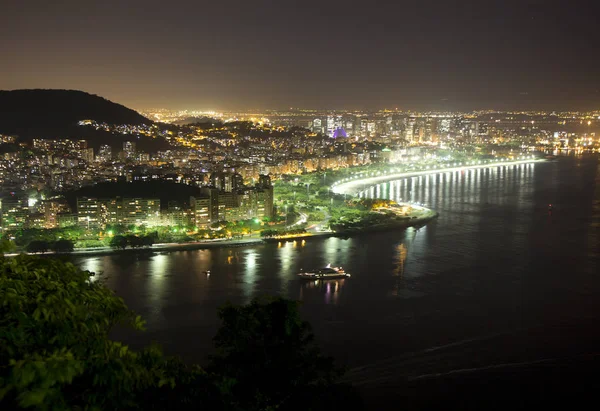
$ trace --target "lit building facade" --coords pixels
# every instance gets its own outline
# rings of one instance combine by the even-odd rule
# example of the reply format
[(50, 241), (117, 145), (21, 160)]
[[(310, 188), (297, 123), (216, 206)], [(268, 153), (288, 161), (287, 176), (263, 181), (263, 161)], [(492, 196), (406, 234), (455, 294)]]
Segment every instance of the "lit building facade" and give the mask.
[(2, 199), (0, 207), (1, 213), (2, 228), (4, 231), (22, 228), (26, 225), (29, 214), (29, 209), (27, 199), (15, 196), (10, 196)]
[(87, 229), (103, 229), (108, 224), (139, 225), (146, 225), (152, 226), (160, 224), (160, 199), (154, 198), (121, 198), (103, 199), (84, 197), (79, 197), (77, 200), (77, 224)]
[(107, 162), (112, 160), (112, 150), (111, 146), (107, 145), (101, 145), (99, 149), (98, 154), (96, 157), (96, 161), (101, 162)]

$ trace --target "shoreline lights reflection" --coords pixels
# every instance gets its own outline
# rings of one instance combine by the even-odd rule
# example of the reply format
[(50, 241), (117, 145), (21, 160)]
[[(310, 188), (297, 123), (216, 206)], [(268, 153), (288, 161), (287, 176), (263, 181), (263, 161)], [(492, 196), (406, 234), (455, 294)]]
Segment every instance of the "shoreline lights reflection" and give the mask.
[[(120, 253), (99, 257), (75, 257), (83, 268), (102, 273), (99, 278), (124, 297), (130, 306), (146, 318), (150, 328), (165, 328), (175, 323), (196, 326), (199, 320), (209, 322), (203, 318), (206, 306), (217, 307), (228, 301), (243, 303), (255, 297), (278, 294), (305, 301), (309, 313), (316, 304), (315, 317), (321, 318), (323, 305), (346, 307), (361, 303), (374, 304), (386, 299), (402, 300), (434, 289), (424, 277), (437, 278), (450, 268), (459, 273), (468, 272), (479, 263), (479, 258), (495, 258), (486, 247), (493, 247), (499, 235), (508, 250), (527, 250), (528, 236), (507, 235), (504, 229), (496, 229), (494, 223), (506, 228), (506, 219), (510, 219), (510, 226), (531, 228), (529, 224), (536, 199), (533, 194), (542, 179), (534, 179), (534, 174), (544, 175), (544, 169), (554, 170), (556, 162), (507, 168), (469, 170), (396, 180), (379, 189), (392, 198), (406, 198), (410, 194), (415, 202), (422, 202), (440, 213), (440, 219), (418, 229), (410, 227), (403, 231), (361, 235), (348, 238), (330, 237), (303, 242), (299, 239), (295, 247), (291, 241), (232, 248), (220, 248), (139, 256), (135, 258)], [(350, 269), (353, 275), (351, 280), (317, 284), (297, 281), (297, 274), (302, 267), (322, 267), (329, 263)], [(483, 230), (491, 230), (495, 236), (486, 243), (477, 236)], [(545, 216), (548, 203), (559, 204), (555, 198), (548, 199), (546, 189), (543, 200)], [(483, 252), (454, 253), (457, 248)], [(211, 269), (210, 280), (204, 273)], [(188, 317), (180, 313), (197, 313)], [(441, 242), (442, 235), (450, 240)]]
[(300, 291), (300, 295), (299, 299), (302, 301), (304, 296), (303, 295), (304, 290), (316, 290), (324, 293), (324, 300), (325, 304), (338, 304), (339, 297), (346, 280), (344, 279), (340, 279), (338, 280), (325, 280), (307, 281), (302, 284)]
[(90, 277), (90, 282), (96, 282), (102, 274), (101, 270), (101, 262), (99, 257), (92, 257), (85, 260), (81, 266), (81, 269), (94, 273), (94, 275)]
[(546, 161), (543, 159), (535, 159), (531, 156), (528, 158), (520, 159), (506, 162), (503, 160), (486, 164), (476, 163), (460, 165), (459, 167), (443, 168), (436, 170), (427, 168), (427, 170), (396, 173), (385, 173), (370, 177), (362, 176), (356, 176), (344, 179), (333, 184), (332, 191), (337, 194), (355, 194), (362, 191), (366, 191), (368, 187), (372, 188), (383, 183), (414, 177), (420, 177), (447, 173), (452, 173), (477, 170), (480, 169), (508, 169), (518, 167), (524, 165), (529, 165)]
[(421, 176), (406, 177), (396, 180), (384, 182), (369, 187), (357, 193), (358, 198), (377, 198), (376, 192), (380, 192), (388, 195), (381, 197), (399, 202), (420, 205), (439, 211), (446, 209), (450, 205), (447, 201), (466, 189), (470, 195), (465, 204), (470, 203), (497, 201), (501, 203), (507, 192), (514, 191), (520, 200), (527, 184), (532, 184), (535, 170), (535, 163), (526, 163), (486, 168), (459, 170), (452, 172), (443, 172)]

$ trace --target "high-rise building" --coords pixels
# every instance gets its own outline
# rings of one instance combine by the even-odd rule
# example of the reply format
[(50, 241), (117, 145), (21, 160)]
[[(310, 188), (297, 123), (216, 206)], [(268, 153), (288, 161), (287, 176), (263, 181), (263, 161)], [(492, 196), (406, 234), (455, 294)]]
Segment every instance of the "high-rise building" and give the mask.
[(29, 213), (29, 209), (27, 199), (25, 198), (12, 195), (14, 196), (9, 196), (2, 199), (0, 207), (1, 213), (2, 227), (4, 231), (8, 230), (21, 228), (25, 226)]
[(273, 205), (274, 201), (273, 194), (273, 187), (271, 181), (270, 175), (259, 175), (259, 181), (256, 187), (257, 209), (257, 213), (259, 218), (269, 218), (269, 219), (273, 217)]
[(123, 150), (125, 157), (125, 158), (129, 159), (131, 158), (135, 158), (136, 150), (136, 143), (131, 141), (127, 141), (123, 143)]
[(243, 188), (243, 178), (240, 173), (220, 172), (216, 172), (211, 174), (210, 178), (211, 182), (211, 185), (221, 191), (230, 192)]
[(271, 186), (269, 187), (257, 188), (254, 192), (256, 200), (256, 217), (261, 219), (266, 218), (273, 219), (273, 187)]
[(424, 133), (423, 140), (428, 141), (432, 141), (434, 140), (434, 136), (435, 126), (434, 119), (430, 117), (427, 117), (424, 121)]
[(219, 190), (224, 191), (225, 189), (225, 173), (221, 172), (213, 172), (210, 176), (210, 182), (213, 187)]
[(83, 148), (85, 149), (80, 149), (80, 157), (85, 161), (89, 163), (94, 161), (94, 152), (93, 148)]
[(43, 228), (55, 228), (59, 226), (59, 222), (58, 217), (61, 213), (67, 213), (71, 211), (66, 201), (48, 200), (44, 200), (39, 204), (39, 208), (43, 216)]
[(359, 116), (355, 116), (353, 120), (352, 133), (352, 135), (357, 137), (361, 135), (361, 119)]
[(248, 188), (235, 192), (221, 192), (218, 194), (219, 220), (234, 221), (245, 220), (255, 218), (263, 219), (264, 217), (272, 218), (273, 214), (273, 187), (268, 187), (262, 188), (258, 187), (252, 188)]
[(102, 201), (96, 198), (82, 197), (77, 197), (77, 220), (79, 225), (87, 229), (96, 229), (101, 228), (101, 223), (103, 215), (103, 208)]
[(57, 221), (58, 225), (60, 228), (69, 227), (77, 225), (78, 221), (77, 220), (77, 214), (73, 213), (61, 213), (57, 215)]
[(206, 228), (212, 223), (211, 216), (211, 197), (190, 197), (190, 203), (192, 215), (192, 219), (195, 225), (200, 228)]
[(312, 124), (312, 128), (311, 128), (314, 133), (323, 133), (324, 129), (323, 128), (323, 121), (321, 118), (317, 118), (313, 120)]
[(236, 221), (245, 219), (240, 210), (241, 200), (244, 194), (236, 192), (222, 192), (218, 194), (219, 216), (219, 220), (232, 221)]
[(338, 115), (329, 115), (327, 118), (326, 130), (327, 134), (329, 137), (333, 137), (335, 130), (339, 128), (343, 128), (343, 120), (342, 116)]
[(202, 187), (201, 190), (201, 195), (205, 198), (209, 198), (209, 218), (211, 223), (221, 220), (219, 213), (220, 212), (218, 199), (219, 191), (218, 189), (211, 187)]
[(137, 225), (148, 224), (150, 221), (158, 219), (160, 212), (160, 199), (154, 198), (122, 198), (122, 210), (119, 224), (130, 225), (132, 224)]
[(361, 118), (360, 121), (360, 132), (363, 137), (367, 135), (368, 132), (367, 128), (368, 122), (369, 124), (368, 118)]
[(184, 209), (180, 203), (176, 201), (169, 201), (167, 210), (163, 212), (160, 218), (155, 219), (157, 225), (177, 226), (181, 226), (185, 227), (188, 226), (191, 221), (192, 223), (192, 217), (191, 213)]
[[(222, 190), (216, 187), (202, 187), (200, 197), (190, 197), (191, 212), (194, 224), (200, 227), (206, 227), (211, 223), (224, 220), (229, 221), (235, 221), (256, 218), (262, 219), (266, 217), (272, 218), (273, 214), (273, 189), (269, 175), (260, 175), (257, 183), (255, 187), (251, 188), (240, 187), (235, 190), (230, 191)], [(221, 176), (215, 173), (215, 177), (217, 184)]]
[(232, 176), (232, 180), (231, 178), (232, 184), (232, 188), (231, 186), (232, 191), (238, 190), (244, 187), (244, 180), (242, 175), (236, 172)]
[(374, 134), (376, 130), (376, 122), (372, 121), (371, 121), (367, 123), (367, 132), (370, 134)]
[(103, 199), (84, 197), (77, 197), (77, 221), (79, 225), (87, 229), (103, 229), (107, 224), (142, 225), (156, 225), (160, 214), (160, 199), (156, 198), (121, 198)]
[(107, 162), (112, 160), (112, 150), (111, 146), (107, 145), (101, 145), (99, 149), (98, 154), (96, 157), (96, 161), (101, 162)]
[(415, 139), (414, 132), (415, 134), (415, 129), (416, 119), (412, 117), (411, 117), (406, 120), (405, 134), (405, 138), (409, 143), (413, 143)]
[(441, 134), (446, 135), (450, 132), (452, 123), (452, 119), (447, 118), (441, 119), (438, 124), (438, 132)]

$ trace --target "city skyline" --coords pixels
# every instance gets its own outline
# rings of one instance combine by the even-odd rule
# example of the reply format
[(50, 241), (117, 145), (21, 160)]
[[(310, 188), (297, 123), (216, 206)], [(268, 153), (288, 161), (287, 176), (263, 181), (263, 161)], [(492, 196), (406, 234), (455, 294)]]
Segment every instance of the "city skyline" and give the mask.
[(166, 6), (153, 1), (137, 2), (87, 2), (85, 9), (71, 0), (50, 6), (37, 2), (9, 4), (0, 18), (2, 37), (9, 40), (0, 44), (5, 63), (0, 70), (0, 89), (57, 88), (84, 90), (136, 108), (163, 107), (175, 109), (192, 108), (202, 110), (276, 109), (303, 107), (321, 109), (379, 109), (465, 111), (478, 109), (517, 110), (597, 110), (600, 100), (600, 80), (595, 72), (599, 57), (593, 51), (598, 36), (593, 19), (595, 6), (590, 0), (573, 3), (529, 1), (478, 2), (464, 1), (450, 5), (434, 2), (363, 5), (353, 1), (305, 2), (274, 5), (260, 2), (249, 4), (233, 1), (206, 5), (180, 1)]

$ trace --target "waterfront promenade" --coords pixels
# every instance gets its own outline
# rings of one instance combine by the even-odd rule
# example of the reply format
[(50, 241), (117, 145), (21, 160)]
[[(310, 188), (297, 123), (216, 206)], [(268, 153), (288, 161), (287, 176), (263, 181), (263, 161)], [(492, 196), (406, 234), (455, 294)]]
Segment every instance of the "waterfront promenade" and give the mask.
[(368, 177), (347, 178), (337, 182), (332, 185), (332, 191), (337, 194), (343, 194), (354, 195), (366, 188), (379, 183), (396, 180), (404, 178), (422, 176), (426, 175), (450, 172), (455, 172), (465, 170), (498, 167), (508, 167), (523, 164), (543, 162), (545, 159), (539, 159), (529, 158), (525, 159), (512, 161), (501, 161), (484, 164), (468, 164), (454, 167), (435, 169), (431, 169), (420, 171), (414, 171), (398, 173), (391, 173)]

